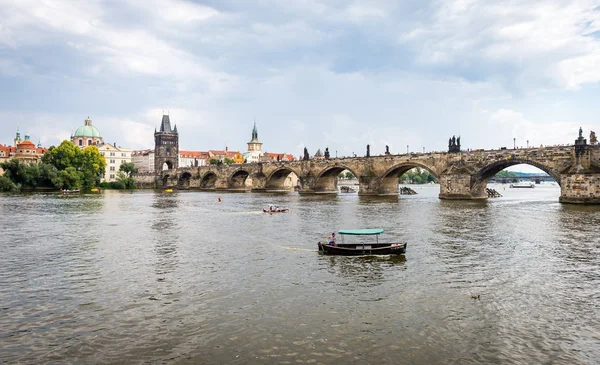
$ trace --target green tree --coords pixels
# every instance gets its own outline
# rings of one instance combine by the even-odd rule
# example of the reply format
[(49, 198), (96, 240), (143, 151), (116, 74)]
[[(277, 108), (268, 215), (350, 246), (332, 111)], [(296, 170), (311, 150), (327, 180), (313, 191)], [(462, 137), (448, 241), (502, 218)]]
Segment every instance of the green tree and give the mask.
[(223, 163), (227, 164), (229, 165), (234, 163), (234, 160), (233, 159), (225, 158), (224, 157)]
[(77, 189), (81, 188), (82, 184), (82, 173), (76, 170), (75, 167), (68, 167), (60, 172), (60, 177), (63, 184), (63, 188), (71, 190)]
[(215, 158), (211, 158), (209, 162), (210, 165), (217, 165), (219, 162), (219, 160)]
[(54, 166), (59, 170), (64, 170), (68, 167), (72, 167), (79, 168), (81, 165), (81, 150), (71, 142), (65, 139), (58, 147), (53, 146), (48, 149), (42, 158), (42, 162), (50, 164)]
[(102, 156), (96, 146), (87, 146), (81, 153), (79, 166), (73, 166), (83, 173), (82, 186), (84, 189), (88, 190), (100, 183), (100, 179), (106, 168), (106, 161), (104, 156)]
[(133, 189), (135, 188), (135, 184), (133, 178), (126, 175), (123, 171), (119, 171), (117, 175), (117, 180), (113, 183), (113, 187), (117, 189)]
[(6, 176), (0, 176), (0, 191), (5, 192), (14, 192), (18, 191), (18, 187), (14, 184), (12, 180)]
[(351, 172), (350, 171), (346, 171), (345, 176), (346, 179), (355, 179), (355, 175)]
[(131, 177), (131, 175), (136, 173), (139, 171), (138, 170), (132, 162), (127, 162), (120, 165), (119, 170), (120, 171), (124, 172), (128, 177)]

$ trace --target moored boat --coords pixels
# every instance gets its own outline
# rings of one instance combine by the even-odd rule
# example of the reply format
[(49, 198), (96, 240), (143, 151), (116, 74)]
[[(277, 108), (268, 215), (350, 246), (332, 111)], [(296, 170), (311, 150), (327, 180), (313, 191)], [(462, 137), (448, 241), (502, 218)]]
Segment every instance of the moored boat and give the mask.
[(62, 190), (61, 190), (63, 194), (73, 194), (78, 193), (81, 191), (78, 189), (72, 190), (64, 189)]
[(512, 188), (535, 188), (535, 184), (533, 183), (518, 183), (516, 184), (510, 184), (509, 187)]
[[(325, 242), (318, 242), (318, 249), (321, 253), (336, 255), (390, 255), (405, 254), (407, 243), (395, 242), (379, 242), (379, 235), (384, 233), (384, 229), (376, 229), (366, 229), (344, 230), (339, 230), (338, 234), (341, 238), (341, 243), (334, 242), (333, 244)], [(344, 236), (375, 236), (375, 240), (371, 239), (363, 238), (358, 242), (348, 243), (344, 241)]]

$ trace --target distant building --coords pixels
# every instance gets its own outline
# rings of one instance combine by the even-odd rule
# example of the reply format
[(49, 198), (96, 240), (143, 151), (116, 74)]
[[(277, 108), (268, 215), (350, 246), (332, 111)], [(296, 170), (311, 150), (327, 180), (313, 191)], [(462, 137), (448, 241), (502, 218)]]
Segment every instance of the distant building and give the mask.
[[(47, 150), (47, 148), (42, 148), (40, 143), (36, 146), (30, 139), (29, 135), (25, 133), (24, 140), (21, 139), (19, 130), (17, 127), (16, 137), (15, 137), (13, 146), (5, 145), (0, 145), (0, 163), (7, 161), (10, 159), (17, 159), (27, 163), (39, 163), (41, 159)], [(5, 172), (0, 168), (0, 176)]]
[(92, 125), (92, 120), (88, 118), (84, 121), (84, 125), (79, 127), (72, 135), (71, 138), (72, 143), (82, 149), (88, 146), (95, 145), (100, 145), (104, 143), (100, 131), (96, 127)]
[(171, 127), (169, 115), (163, 115), (160, 130), (154, 132), (155, 142), (155, 172), (159, 172), (165, 170), (177, 169), (179, 165), (179, 141), (177, 128), (176, 124), (172, 129)]
[(235, 164), (239, 164), (244, 163), (245, 159), (242, 153), (238, 152), (236, 152), (233, 159)]
[(315, 159), (325, 159), (325, 157), (319, 148), (313, 157)]
[(206, 159), (209, 159), (209, 152), (195, 151), (179, 150), (179, 167), (189, 167), (204, 166), (208, 164)]
[(154, 173), (155, 162), (154, 155), (155, 154), (154, 150), (148, 149), (144, 150), (136, 150), (132, 152), (131, 157), (131, 161), (138, 170), (139, 173)]
[(224, 161), (226, 159), (225, 158), (233, 160), (238, 152), (236, 151), (229, 151), (227, 146), (224, 150), (210, 150), (208, 151), (209, 157), (209, 162), (210, 164), (210, 160), (215, 159), (220, 161)]
[(259, 162), (262, 154), (262, 144), (259, 140), (256, 125), (254, 122), (252, 133), (251, 141), (247, 143), (247, 152), (243, 155), (246, 162), (250, 163)]
[(127, 148), (117, 147), (115, 142), (115, 145), (107, 144), (103, 144), (98, 147), (101, 155), (105, 157), (106, 161), (106, 165), (105, 172), (101, 178), (101, 182), (112, 182), (117, 180), (119, 170), (121, 165), (127, 162), (131, 162), (132, 150)]
[(295, 157), (294, 156), (290, 154), (280, 153), (272, 153), (266, 152), (262, 155), (260, 160), (264, 162), (279, 161), (294, 161)]

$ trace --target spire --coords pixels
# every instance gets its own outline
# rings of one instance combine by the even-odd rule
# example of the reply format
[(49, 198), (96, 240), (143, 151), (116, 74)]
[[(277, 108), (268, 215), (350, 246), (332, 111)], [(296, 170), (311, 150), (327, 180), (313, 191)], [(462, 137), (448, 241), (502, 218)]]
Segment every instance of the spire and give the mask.
[(169, 115), (163, 115), (161, 123), (160, 132), (168, 133), (172, 133), (173, 132), (171, 128)]
[(174, 131), (172, 132), (177, 134), (178, 133), (177, 128), (177, 126), (175, 125), (173, 130)]

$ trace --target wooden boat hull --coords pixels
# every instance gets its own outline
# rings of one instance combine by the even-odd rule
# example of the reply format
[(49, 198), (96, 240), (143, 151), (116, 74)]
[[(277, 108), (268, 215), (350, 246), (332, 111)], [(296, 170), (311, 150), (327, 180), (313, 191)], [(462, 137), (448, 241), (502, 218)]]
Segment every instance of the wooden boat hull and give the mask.
[(318, 242), (318, 247), (319, 251), (325, 254), (338, 255), (396, 255), (405, 253), (407, 244), (405, 243), (392, 244), (388, 243), (368, 244), (363, 245), (359, 244), (348, 244), (333, 246)]

